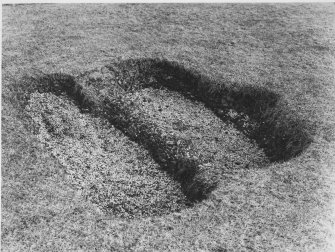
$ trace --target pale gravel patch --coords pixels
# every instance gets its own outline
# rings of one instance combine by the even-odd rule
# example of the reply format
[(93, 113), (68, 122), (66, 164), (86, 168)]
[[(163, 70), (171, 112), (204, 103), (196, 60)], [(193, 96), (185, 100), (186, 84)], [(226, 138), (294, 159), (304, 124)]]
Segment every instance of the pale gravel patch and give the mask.
[(45, 146), (58, 160), (64, 168), (69, 182), (79, 190), (83, 197), (95, 203), (104, 211), (120, 217), (127, 217), (157, 215), (166, 214), (186, 208), (187, 200), (181, 189), (180, 184), (168, 176), (150, 156), (147, 150), (130, 140), (120, 131), (101, 118), (97, 118), (90, 115), (81, 113), (78, 107), (66, 97), (59, 97), (49, 93), (33, 93), (26, 109), (38, 129), (38, 137)]

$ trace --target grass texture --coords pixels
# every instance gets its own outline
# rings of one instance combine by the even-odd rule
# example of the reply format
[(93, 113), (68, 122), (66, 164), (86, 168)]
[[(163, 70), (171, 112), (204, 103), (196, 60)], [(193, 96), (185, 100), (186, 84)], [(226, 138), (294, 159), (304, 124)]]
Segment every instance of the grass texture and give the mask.
[[(1, 236), (3, 251), (209, 251), (334, 251), (334, 158), (335, 154), (334, 27), (335, 7), (330, 4), (89, 4), (3, 5), (2, 70), (2, 204)], [(199, 104), (188, 110), (222, 120), (218, 124), (234, 125), (234, 130), (251, 142), (256, 142), (270, 161), (266, 166), (248, 168), (244, 166), (221, 173), (220, 178), (203, 200), (190, 203), (181, 180), (161, 169), (164, 157), (158, 157), (148, 148), (155, 140), (148, 143), (135, 137), (140, 127), (133, 127), (135, 134), (130, 131), (132, 125), (138, 125), (129, 109), (140, 103), (145, 125), (177, 127), (177, 133), (185, 129), (185, 121), (164, 120), (162, 116), (154, 117), (157, 104), (177, 103), (182, 104)], [(115, 80), (114, 88), (100, 88), (104, 80)], [(114, 110), (126, 119), (108, 117), (107, 109)], [(162, 111), (174, 114), (183, 107), (173, 107)], [(159, 134), (157, 148), (167, 143)], [(186, 120), (189, 111), (179, 111)], [(149, 137), (153, 135), (149, 128), (144, 128)], [(152, 100), (151, 107), (143, 98)], [(170, 99), (161, 99), (162, 95)]]
[[(229, 171), (233, 169), (244, 167), (251, 169), (265, 165), (267, 157), (231, 125), (224, 123), (201, 104), (187, 100), (177, 93), (162, 89), (165, 83), (150, 76), (151, 82), (140, 77), (130, 81), (105, 67), (102, 71), (92, 71), (78, 77), (78, 82), (69, 77), (67, 81), (65, 76), (59, 76), (57, 80), (54, 76), (46, 76), (36, 80), (35, 88), (41, 92), (50, 91), (57, 94), (64, 92), (74, 99), (82, 109), (107, 119), (125, 133), (132, 139), (146, 147), (161, 166), (181, 182), (185, 193), (192, 201), (202, 199), (215, 188), (222, 170)], [(158, 87), (160, 84), (160, 89), (143, 88), (145, 85)], [(135, 77), (144, 72), (140, 70), (136, 72), (132, 71)], [(131, 83), (138, 83), (138, 87), (134, 85)], [(163, 72), (157, 76), (164, 76)], [(133, 69), (127, 69), (128, 73)]]
[(104, 211), (119, 217), (130, 218), (134, 216), (163, 215), (170, 212), (177, 211), (186, 206), (187, 201), (181, 190), (180, 186), (161, 171), (159, 167), (144, 149), (130, 141), (114, 128), (99, 118), (93, 118), (88, 115), (82, 114), (76, 106), (59, 97), (46, 93), (42, 94), (34, 93), (29, 101), (27, 109), (38, 129), (38, 135), (42, 142), (52, 153), (55, 158), (66, 168), (67, 178), (81, 193), (85, 199), (89, 200), (96, 204)]

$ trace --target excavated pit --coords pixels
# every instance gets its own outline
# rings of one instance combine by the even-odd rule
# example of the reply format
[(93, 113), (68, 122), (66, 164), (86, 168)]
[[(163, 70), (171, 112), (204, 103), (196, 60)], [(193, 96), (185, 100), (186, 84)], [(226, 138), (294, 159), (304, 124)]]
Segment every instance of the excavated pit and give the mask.
[[(107, 212), (123, 217), (159, 215), (181, 210), (207, 197), (225, 175), (237, 169), (253, 169), (264, 168), (272, 161), (283, 161), (299, 154), (311, 141), (308, 135), (291, 116), (288, 121), (293, 126), (280, 134), (275, 131), (283, 130), (277, 120), (284, 119), (274, 109), (279, 100), (278, 95), (257, 89), (230, 90), (225, 88), (213, 92), (210, 87), (216, 84), (198, 74), (184, 68), (175, 63), (156, 59), (140, 59), (112, 63), (102, 68), (86, 72), (76, 77), (57, 74), (38, 77), (30, 89), (30, 99), (26, 109), (39, 129), (38, 134), (41, 140), (66, 169), (70, 182), (82, 191), (83, 195)], [(259, 112), (268, 109), (265, 114), (269, 119)]]

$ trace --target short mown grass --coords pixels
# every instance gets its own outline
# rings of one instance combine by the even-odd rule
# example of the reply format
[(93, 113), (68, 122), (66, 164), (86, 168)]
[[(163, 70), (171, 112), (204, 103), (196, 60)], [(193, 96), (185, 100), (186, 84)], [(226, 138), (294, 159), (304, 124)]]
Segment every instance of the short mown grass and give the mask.
[[(76, 102), (81, 110), (92, 113), (93, 115), (107, 119), (133, 140), (144, 146), (161, 166), (180, 182), (186, 196), (192, 201), (198, 201), (206, 198), (211, 191), (215, 189), (219, 179), (221, 171), (228, 172), (235, 168), (229, 163), (238, 163), (240, 167), (247, 167), (251, 169), (268, 164), (262, 151), (254, 150), (253, 144), (248, 142), (237, 136), (238, 132), (228, 125), (220, 124), (220, 120), (215, 120), (215, 114), (209, 114), (199, 102), (191, 105), (191, 101), (184, 100), (176, 93), (166, 92), (161, 88), (170, 87), (166, 82), (176, 83), (181, 87), (185, 84), (173, 78), (170, 73), (157, 70), (157, 63), (163, 62), (156, 60), (149, 61), (152, 67), (142, 64), (148, 62), (139, 60), (135, 65), (145, 67), (147, 70), (132, 67), (127, 63), (125, 68), (123, 62), (119, 62), (116, 66), (123, 65), (122, 71), (117, 71), (109, 66), (103, 68), (103, 72), (99, 70), (91, 71), (75, 78), (59, 74), (47, 75), (31, 80), (30, 84), (25, 83), (23, 89), (45, 93), (50, 92), (59, 96), (65, 94)], [(152, 110), (153, 102), (148, 106), (137, 98), (146, 94), (153, 97), (143, 98), (145, 100), (159, 99), (160, 95), (155, 96), (155, 89), (159, 92), (164, 92), (166, 100), (173, 99), (164, 106), (170, 107), (167, 112), (169, 118), (159, 116), (162, 110)], [(205, 126), (191, 126), (192, 122), (187, 120), (194, 117), (191, 113), (202, 115), (208, 120), (212, 120), (212, 130)], [(184, 130), (175, 129), (174, 124), (181, 124), (184, 120)], [(208, 149), (204, 146), (212, 146), (215, 141), (217, 150)], [(241, 152), (237, 146), (242, 146), (246, 150)], [(185, 136), (186, 133), (182, 133), (187, 127), (189, 136)], [(220, 139), (227, 134), (231, 134), (231, 137)], [(204, 118), (197, 119), (207, 125)], [(249, 148), (253, 149), (254, 154), (248, 153)], [(182, 109), (188, 109), (189, 113), (183, 113)], [(217, 158), (212, 155), (215, 150)], [(167, 129), (162, 125), (170, 125)], [(151, 92), (147, 87), (154, 88)], [(139, 106), (146, 109), (138, 110)], [(228, 157), (235, 154), (236, 158)], [(131, 72), (133, 79), (129, 80)], [(49, 128), (50, 121), (45, 127)], [(160, 100), (161, 105), (165, 102)], [(229, 150), (238, 148), (234, 151)]]
[[(284, 161), (296, 156), (306, 149), (312, 141), (312, 137), (315, 131), (308, 121), (297, 114), (290, 108), (285, 100), (278, 94), (264, 87), (252, 86), (225, 85), (217, 80), (212, 80), (208, 77), (203, 75), (192, 69), (187, 69), (176, 62), (170, 62), (164, 59), (134, 59), (118, 62), (117, 61), (106, 66), (115, 75), (110, 77), (111, 81), (119, 82), (118, 86), (126, 92), (137, 90), (147, 87), (158, 87), (162, 86), (182, 93), (187, 96), (192, 95), (194, 98), (204, 102), (208, 107), (217, 112), (221, 110), (227, 111), (230, 108), (247, 115), (259, 125), (250, 132), (245, 132), (259, 144), (266, 152), (272, 161)], [(29, 91), (50, 92), (58, 94), (65, 92), (76, 100), (79, 105), (88, 109), (94, 105), (89, 103), (89, 99), (83, 91), (83, 87), (78, 84), (72, 76), (60, 74), (46, 75), (38, 76), (22, 89), (22, 95), (28, 95)], [(88, 76), (90, 72), (83, 74)]]
[[(29, 92), (37, 91), (42, 93), (51, 92), (57, 95), (66, 94), (76, 102), (80, 108), (106, 118), (136, 141), (146, 146), (159, 163), (175, 175), (184, 169), (182, 183), (185, 193), (193, 200), (203, 199), (211, 191), (216, 187), (217, 181), (212, 179), (218, 175), (214, 168), (208, 179), (198, 178), (197, 183), (194, 178), (198, 176), (197, 167), (201, 164), (200, 160), (190, 159), (186, 162), (184, 150), (176, 145), (171, 146), (165, 142), (172, 142), (162, 138), (157, 127), (150, 122), (146, 122), (144, 114), (133, 116), (130, 111), (141, 105), (127, 105), (126, 94), (135, 92), (148, 87), (159, 88), (163, 87), (183, 93), (186, 97), (191, 96), (193, 100), (200, 100), (217, 113), (220, 111), (220, 117), (224, 120), (230, 120), (249, 137), (253, 138), (263, 149), (271, 161), (284, 161), (296, 156), (306, 149), (312, 140), (312, 133), (297, 115), (293, 113), (280, 100), (279, 95), (263, 88), (249, 86), (239, 89), (235, 87), (227, 87), (204, 76), (194, 70), (186, 69), (176, 62), (172, 62), (162, 59), (138, 59), (110, 63), (101, 70), (94, 70), (80, 75), (76, 78), (61, 74), (44, 75), (34, 78), (30, 78), (31, 82), (24, 82), (21, 88), (22, 95), (28, 97)], [(228, 109), (233, 109), (244, 114), (254, 121), (253, 126), (245, 129), (242, 116), (241, 120), (229, 116)], [(108, 95), (100, 96), (100, 91), (107, 88)], [(22, 98), (23, 106), (26, 102)], [(202, 150), (203, 155), (207, 150)]]
[[(323, 4), (105, 4), (67, 4), (3, 6), (2, 69), (2, 235), (2, 251), (64, 251), (68, 250), (103, 251), (328, 251), (334, 251), (334, 158), (335, 154), (334, 89), (334, 4)], [(109, 217), (82, 195), (66, 178), (64, 167), (40, 142), (34, 134), (36, 130), (24, 109), (33, 91), (47, 92), (50, 82), (71, 86), (79, 74), (105, 66), (132, 69), (144, 67), (155, 77), (155, 71), (169, 74), (178, 84), (162, 80), (169, 88), (176, 88), (190, 98), (200, 99), (224, 120), (231, 120), (262, 147), (273, 162), (264, 169), (240, 169), (225, 175), (209, 197), (190, 208), (164, 215), (133, 219)], [(259, 123), (256, 128), (243, 128), (244, 115)], [(234, 108), (242, 117), (227, 117), (226, 108)], [(86, 103), (85, 96), (78, 96), (77, 100)], [(141, 77), (135, 75), (128, 83)]]

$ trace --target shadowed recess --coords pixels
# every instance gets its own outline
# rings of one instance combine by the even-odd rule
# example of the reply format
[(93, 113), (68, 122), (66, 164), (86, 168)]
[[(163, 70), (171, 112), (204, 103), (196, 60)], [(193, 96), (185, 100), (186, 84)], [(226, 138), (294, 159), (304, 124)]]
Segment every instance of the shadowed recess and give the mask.
[[(102, 68), (89, 71), (75, 77), (63, 74), (44, 75), (29, 79), (21, 92), (16, 92), (28, 101), (31, 92), (50, 93), (57, 95), (66, 94), (73, 99), (82, 112), (88, 112), (106, 119), (132, 139), (146, 148), (163, 169), (167, 171), (181, 184), (184, 194), (192, 201), (204, 200), (211, 191), (215, 189), (220, 180), (220, 174), (232, 170), (232, 167), (221, 167), (213, 161), (210, 165), (208, 159), (209, 155), (200, 155), (201, 151), (194, 148), (189, 152), (190, 146), (197, 146), (193, 143), (190, 144), (178, 135), (171, 134), (166, 137), (164, 131), (160, 132), (156, 119), (143, 111), (136, 111), (136, 117), (132, 111), (141, 105), (138, 101), (138, 97), (149, 99), (164, 95), (175, 97), (176, 101), (181, 98), (177, 94), (181, 94), (189, 101), (199, 104), (203, 104), (215, 114), (224, 123), (228, 123), (252, 141), (255, 141), (266, 155), (269, 161), (285, 161), (300, 154), (312, 141), (312, 135), (308, 128), (286, 104), (279, 95), (264, 88), (253, 86), (240, 87), (236, 85), (226, 85), (201, 74), (192, 69), (187, 69), (176, 62), (171, 62), (164, 59), (144, 59), (133, 59), (121, 61), (114, 61)], [(249, 164), (239, 167), (237, 160), (234, 168), (247, 169)], [(179, 124), (177, 133), (188, 127)], [(255, 168), (265, 166), (266, 162), (261, 161)], [(176, 121), (171, 124), (176, 125)]]

